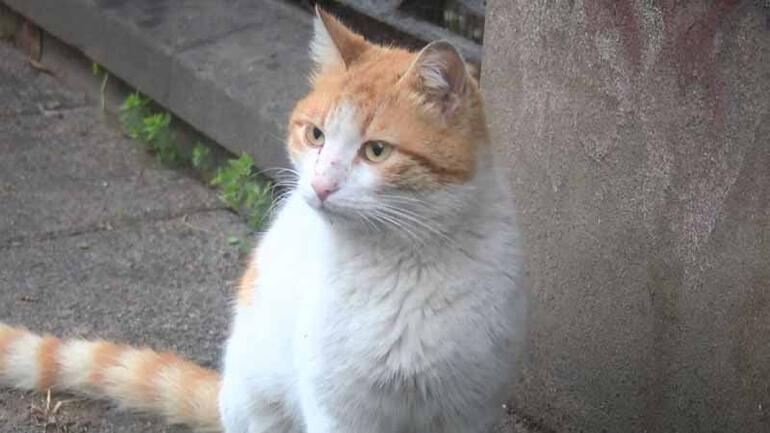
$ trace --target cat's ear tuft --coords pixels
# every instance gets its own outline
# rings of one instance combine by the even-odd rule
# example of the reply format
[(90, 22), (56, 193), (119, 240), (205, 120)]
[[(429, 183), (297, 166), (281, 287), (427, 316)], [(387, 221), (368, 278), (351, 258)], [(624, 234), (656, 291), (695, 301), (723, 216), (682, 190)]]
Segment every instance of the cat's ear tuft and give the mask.
[(468, 62), (466, 60), (466, 69), (469, 75), (477, 82), (479, 82), (481, 73), (480, 68), (477, 64)]
[(411, 80), (432, 104), (438, 104), (444, 116), (451, 117), (458, 111), (466, 95), (469, 78), (465, 61), (453, 45), (445, 41), (435, 41), (424, 47), (419, 53), (404, 78)]
[(316, 16), (314, 20), (314, 35), (311, 45), (311, 53), (314, 61), (319, 68), (324, 69), (340, 66), (349, 67), (366, 49), (368, 44), (363, 37), (352, 31), (331, 15), (316, 5)]

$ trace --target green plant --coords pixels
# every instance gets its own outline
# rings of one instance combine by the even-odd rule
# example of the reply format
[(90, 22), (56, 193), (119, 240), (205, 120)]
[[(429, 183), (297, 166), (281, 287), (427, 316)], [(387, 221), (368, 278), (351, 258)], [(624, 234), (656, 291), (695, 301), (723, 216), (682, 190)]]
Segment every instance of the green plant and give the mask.
[(245, 215), (249, 227), (255, 230), (260, 230), (264, 225), (273, 202), (271, 185), (266, 181), (260, 179), (253, 166), (253, 160), (249, 155), (244, 153), (237, 159), (230, 159), (226, 166), (219, 169), (210, 184), (219, 188), (221, 198), (226, 205), (232, 209)]
[(203, 170), (207, 170), (211, 164), (211, 160), (210, 149), (198, 142), (194, 146), (192, 150), (191, 157), (191, 162), (193, 167), (197, 169)]
[(147, 142), (153, 142), (163, 135), (169, 129), (171, 119), (169, 113), (156, 113), (158, 114), (149, 115), (143, 118), (142, 122), (141, 135), (140, 135), (143, 140)]
[(250, 237), (246, 236), (247, 235), (241, 236), (231, 235), (227, 237), (227, 241), (229, 245), (237, 248), (240, 255), (244, 257), (249, 255), (253, 247), (253, 242)]
[(175, 164), (181, 162), (181, 153), (179, 147), (175, 141), (170, 127), (171, 117), (168, 113), (157, 113), (152, 115), (147, 116), (142, 119), (142, 127), (140, 133), (140, 137), (155, 153), (160, 162), (164, 164)]
[(167, 164), (176, 164), (182, 160), (180, 148), (175, 141), (170, 127), (171, 117), (168, 113), (151, 113), (149, 99), (138, 93), (133, 93), (126, 98), (119, 108), (118, 117), (124, 131), (129, 137), (142, 141), (149, 149), (155, 153), (160, 162)]
[(109, 78), (109, 74), (98, 64), (94, 62), (91, 67), (92, 71), (92, 74), (98, 77), (101, 76), (102, 80), (100, 87), (100, 107), (102, 112), (104, 112), (106, 107), (106, 86)]
[[(173, 164), (184, 162), (201, 171), (208, 171), (213, 163), (210, 149), (199, 142), (194, 145), (188, 160), (186, 160), (171, 130), (171, 116), (167, 113), (152, 113), (149, 99), (138, 93), (132, 93), (124, 100), (120, 107), (118, 116), (124, 131), (129, 137), (141, 141), (152, 151), (162, 164)], [(264, 227), (273, 204), (273, 192), (271, 183), (260, 176), (254, 166), (252, 158), (247, 154), (243, 154), (238, 158), (229, 160), (223, 167), (219, 167), (210, 182), (212, 186), (218, 188), (220, 197), (228, 207), (244, 216), (249, 227), (253, 230), (259, 230)], [(242, 253), (251, 249), (251, 243), (236, 237), (229, 237), (228, 242), (239, 247)]]
[(244, 207), (246, 210), (247, 223), (252, 229), (257, 230), (262, 229), (267, 221), (273, 204), (272, 187), (268, 182), (264, 181), (260, 183), (255, 181), (246, 184), (244, 188)]
[(143, 119), (149, 115), (149, 100), (137, 92), (129, 95), (124, 101), (119, 108), (118, 117), (124, 131), (128, 136), (134, 139), (139, 139), (143, 128)]

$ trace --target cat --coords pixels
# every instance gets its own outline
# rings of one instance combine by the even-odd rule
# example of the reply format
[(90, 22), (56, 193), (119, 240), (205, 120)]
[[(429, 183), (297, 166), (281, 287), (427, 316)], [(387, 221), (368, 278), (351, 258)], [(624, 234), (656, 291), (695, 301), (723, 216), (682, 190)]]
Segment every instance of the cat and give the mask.
[(197, 430), (239, 433), (483, 433), (493, 426), (519, 373), (518, 363), (524, 341), (525, 299), (519, 280), (520, 250), (513, 205), (504, 176), (491, 147), (479, 87), (458, 51), (446, 41), (432, 42), (418, 52), (372, 44), (324, 11), (316, 8), (311, 54), (315, 65), (310, 92), (296, 104), (288, 122), (288, 153), (297, 173), (292, 188), (254, 252), (239, 284), (231, 332), (226, 344), (222, 376), (174, 356), (103, 341), (63, 340), (0, 324), (0, 381), (19, 388), (68, 390), (116, 400), (129, 408), (161, 413), (172, 422), (184, 423)]

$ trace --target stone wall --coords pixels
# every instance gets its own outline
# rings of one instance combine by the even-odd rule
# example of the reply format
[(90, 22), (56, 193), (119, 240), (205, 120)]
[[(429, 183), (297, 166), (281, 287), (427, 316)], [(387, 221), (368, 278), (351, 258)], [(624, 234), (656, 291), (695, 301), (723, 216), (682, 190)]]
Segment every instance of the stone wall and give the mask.
[(526, 246), (526, 280), (530, 296), (530, 327), (523, 379), (516, 389), (513, 404), (521, 412), (558, 432), (770, 432), (770, 9), (764, 0), (667, 1), (621, 0), (573, 1), (489, 0), (482, 81), (495, 140), (508, 163)]

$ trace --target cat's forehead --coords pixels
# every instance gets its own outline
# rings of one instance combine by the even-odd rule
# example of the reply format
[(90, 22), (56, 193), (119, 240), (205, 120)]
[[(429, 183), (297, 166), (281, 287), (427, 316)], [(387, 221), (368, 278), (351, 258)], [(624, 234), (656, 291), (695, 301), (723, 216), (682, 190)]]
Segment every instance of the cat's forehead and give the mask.
[(304, 105), (323, 117), (334, 113), (338, 105), (343, 103), (355, 106), (361, 121), (373, 115), (377, 106), (397, 92), (396, 86), (398, 82), (410, 66), (414, 58), (414, 54), (404, 50), (382, 48), (368, 53), (348, 68), (340, 68), (326, 71), (318, 75), (314, 81), (313, 91), (307, 97)]
[(379, 49), (361, 57), (360, 61), (344, 71), (342, 82), (343, 90), (364, 96), (375, 96), (383, 93), (392, 88), (410, 67), (415, 55), (404, 50), (390, 49)]

